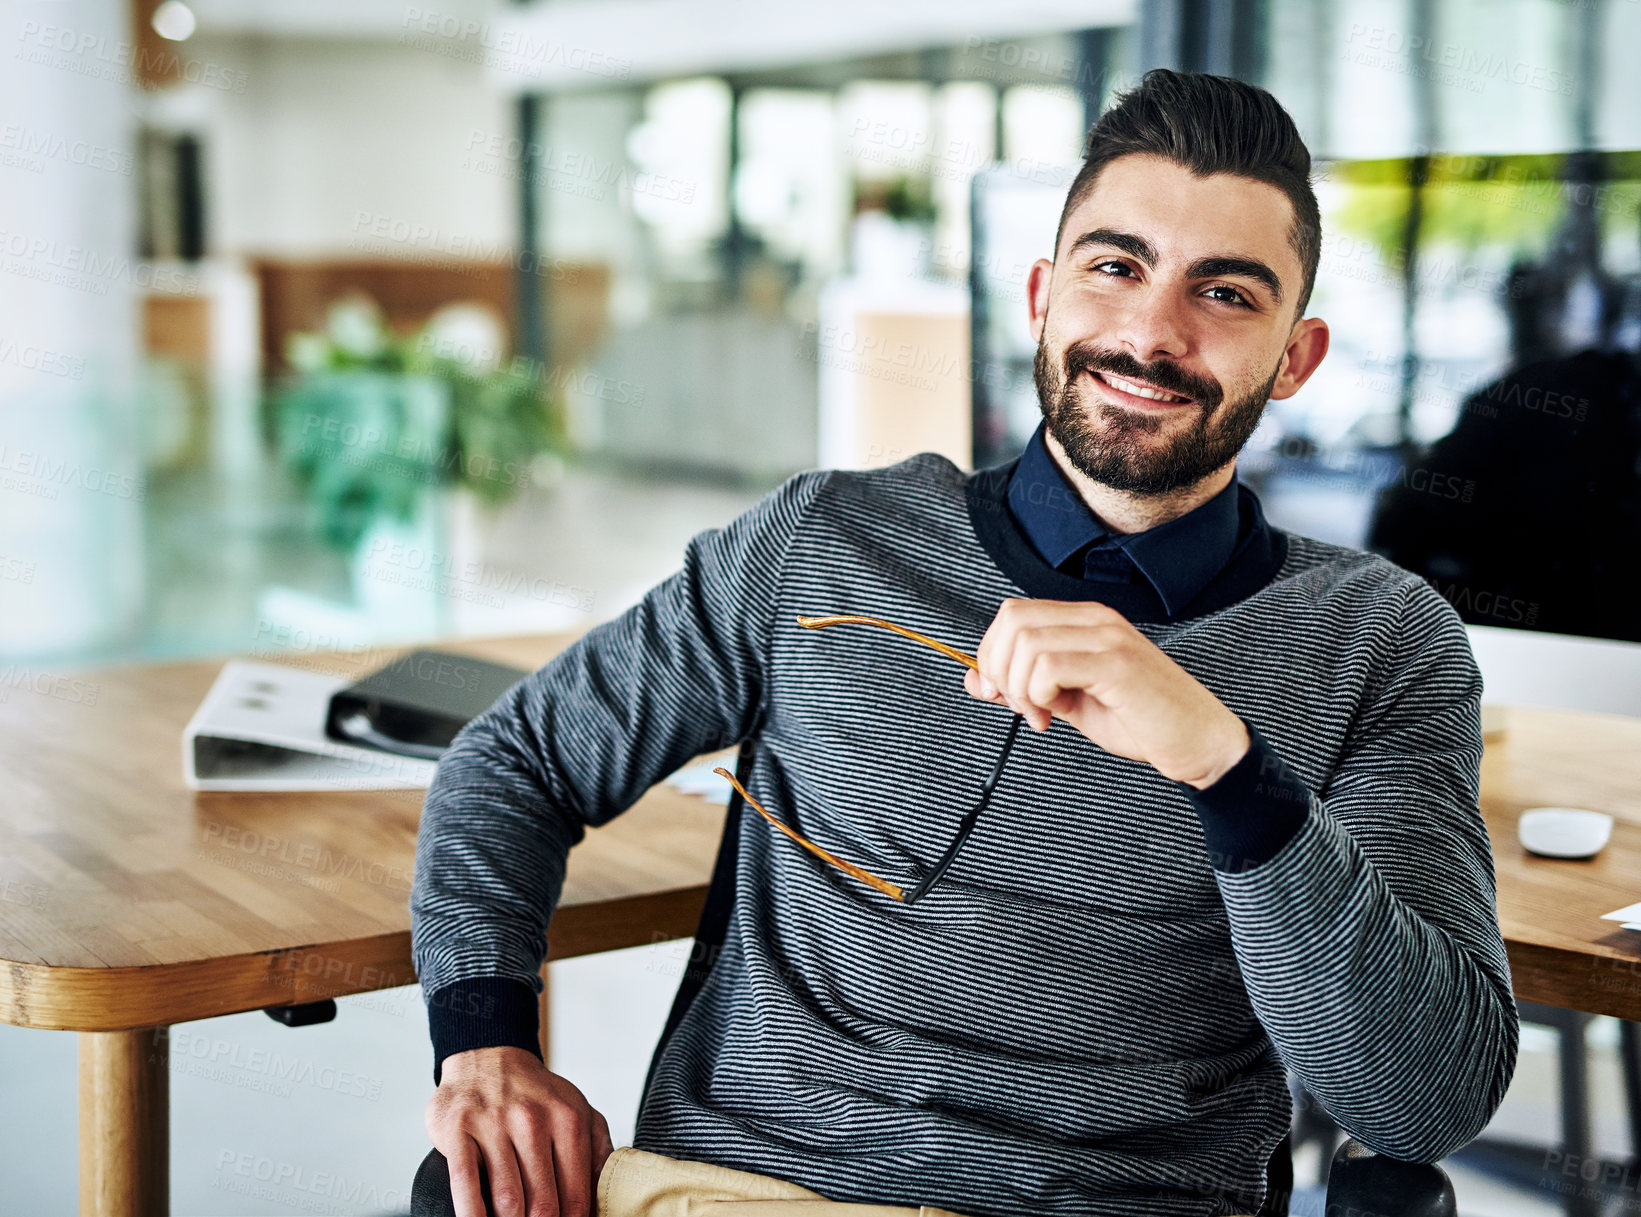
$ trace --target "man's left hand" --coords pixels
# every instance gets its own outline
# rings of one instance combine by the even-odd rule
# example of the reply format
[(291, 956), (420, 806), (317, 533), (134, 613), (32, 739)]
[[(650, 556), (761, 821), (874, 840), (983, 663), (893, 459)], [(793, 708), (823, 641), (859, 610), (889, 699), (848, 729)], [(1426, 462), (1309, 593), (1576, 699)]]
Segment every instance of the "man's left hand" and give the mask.
[(965, 690), (980, 699), (1011, 706), (1036, 731), (1046, 731), (1054, 717), (1061, 718), (1107, 752), (1150, 764), (1165, 776), (1203, 790), (1240, 761), (1252, 743), (1245, 723), (1222, 702), (1111, 607), (1095, 602), (1006, 599), (982, 639), (977, 654), (978, 670), (964, 673)]

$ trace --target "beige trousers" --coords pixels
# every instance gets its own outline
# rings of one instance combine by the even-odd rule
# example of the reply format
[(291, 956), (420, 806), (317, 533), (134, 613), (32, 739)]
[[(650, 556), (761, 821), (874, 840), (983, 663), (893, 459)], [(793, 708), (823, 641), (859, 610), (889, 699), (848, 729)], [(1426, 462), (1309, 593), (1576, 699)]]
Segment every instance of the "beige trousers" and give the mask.
[(961, 1217), (949, 1211), (927, 1206), (916, 1207), (835, 1202), (798, 1185), (764, 1175), (699, 1162), (678, 1160), (630, 1147), (617, 1148), (608, 1159), (598, 1180), (597, 1217)]
[(927, 1206), (914, 1207), (834, 1202), (799, 1185), (767, 1176), (700, 1162), (673, 1159), (631, 1147), (617, 1148), (606, 1162), (598, 1182), (597, 1217), (962, 1217), (949, 1211)]

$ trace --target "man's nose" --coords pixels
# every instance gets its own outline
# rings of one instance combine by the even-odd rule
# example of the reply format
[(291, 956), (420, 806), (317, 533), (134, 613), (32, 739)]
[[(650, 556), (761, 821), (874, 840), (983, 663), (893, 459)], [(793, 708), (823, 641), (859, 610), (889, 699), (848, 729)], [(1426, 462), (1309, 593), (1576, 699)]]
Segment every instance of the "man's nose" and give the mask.
[(1137, 295), (1126, 315), (1122, 318), (1113, 337), (1143, 364), (1158, 358), (1182, 359), (1189, 353), (1189, 340), (1182, 304), (1173, 293), (1161, 290), (1149, 290)]

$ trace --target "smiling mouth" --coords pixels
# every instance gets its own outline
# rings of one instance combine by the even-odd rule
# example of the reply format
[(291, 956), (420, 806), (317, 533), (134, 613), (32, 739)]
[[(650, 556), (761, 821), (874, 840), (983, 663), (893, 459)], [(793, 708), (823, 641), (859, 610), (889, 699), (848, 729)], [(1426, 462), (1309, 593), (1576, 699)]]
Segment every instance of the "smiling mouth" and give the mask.
[(1194, 399), (1162, 390), (1142, 382), (1123, 377), (1107, 372), (1097, 371), (1090, 369), (1088, 373), (1106, 387), (1114, 390), (1123, 395), (1137, 398), (1160, 405), (1190, 404)]

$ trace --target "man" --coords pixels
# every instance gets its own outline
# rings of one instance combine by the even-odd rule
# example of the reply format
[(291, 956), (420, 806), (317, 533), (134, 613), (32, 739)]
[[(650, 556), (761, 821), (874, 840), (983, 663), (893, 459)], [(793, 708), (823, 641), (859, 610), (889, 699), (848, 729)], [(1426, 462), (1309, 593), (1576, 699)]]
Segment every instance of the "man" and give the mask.
[[(1325, 356), (1327, 326), (1304, 315), (1321, 243), (1307, 150), (1271, 95), (1230, 79), (1157, 71), (1094, 125), (1054, 243), (1027, 283), (1043, 424), (1018, 462), (970, 475), (929, 453), (880, 471), (799, 473), (726, 527), (694, 538), (680, 570), (619, 619), (596, 627), (466, 729), (440, 766), (422, 817), (412, 904), (416, 963), (428, 1000), (439, 1084), (427, 1118), (462, 1214), (477, 1214), (481, 1159), (504, 1212), (583, 1214), (611, 1148), (602, 1117), (535, 1056), (537, 974), (569, 847), (696, 753), (755, 738), (748, 792), (780, 825), (880, 882), (866, 883), (750, 815), (742, 828), (733, 911), (722, 952), (655, 1067), (631, 1150), (900, 1213), (1153, 1215), (1254, 1213), (1291, 1114), (1285, 1067), (1358, 1139), (1394, 1158), (1434, 1162), (1482, 1131), (1513, 1075), (1519, 1033), (1479, 798), (1481, 680), (1458, 615), (1427, 584), (1378, 556), (1271, 529), (1234, 466), (1268, 399), (1293, 395)], [(974, 672), (913, 641), (858, 624), (805, 630), (795, 618), (816, 613), (876, 616), (976, 656)], [(954, 840), (989, 773), (990, 802), (947, 872), (917, 901), (904, 899)]]

